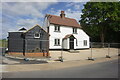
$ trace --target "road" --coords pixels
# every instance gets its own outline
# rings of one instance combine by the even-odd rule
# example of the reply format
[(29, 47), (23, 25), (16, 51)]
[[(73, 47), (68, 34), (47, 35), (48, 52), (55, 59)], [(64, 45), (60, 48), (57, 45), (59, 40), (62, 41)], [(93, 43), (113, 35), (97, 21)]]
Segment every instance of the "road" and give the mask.
[(118, 78), (118, 60), (111, 60), (113, 61), (109, 61), (100, 63), (91, 64), (86, 66), (84, 65), (85, 66), (81, 66), (66, 68), (62, 69), (46, 70), (33, 71), (19, 72), (15, 72), (3, 73), (3, 78)]

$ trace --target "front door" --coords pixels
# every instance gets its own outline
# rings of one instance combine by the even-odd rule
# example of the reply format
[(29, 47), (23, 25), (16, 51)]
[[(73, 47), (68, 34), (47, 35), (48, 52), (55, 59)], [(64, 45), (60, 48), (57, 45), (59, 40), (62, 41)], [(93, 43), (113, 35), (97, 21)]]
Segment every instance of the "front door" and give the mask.
[(70, 42), (68, 43), (70, 43), (69, 47), (71, 48), (69, 49), (74, 49), (74, 38), (70, 38)]

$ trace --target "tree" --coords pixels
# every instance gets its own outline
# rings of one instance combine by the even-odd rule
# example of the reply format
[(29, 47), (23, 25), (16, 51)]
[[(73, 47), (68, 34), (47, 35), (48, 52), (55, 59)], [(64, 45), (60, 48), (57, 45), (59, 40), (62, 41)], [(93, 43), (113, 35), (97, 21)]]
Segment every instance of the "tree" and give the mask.
[(98, 36), (100, 37), (100, 41), (103, 43), (105, 42), (105, 38), (107, 34), (108, 35), (107, 31), (112, 30), (114, 32), (118, 32), (120, 29), (120, 2), (88, 2), (84, 5), (84, 9), (82, 11), (83, 15), (81, 15), (81, 18), (80, 23), (84, 30), (92, 37), (98, 37)]

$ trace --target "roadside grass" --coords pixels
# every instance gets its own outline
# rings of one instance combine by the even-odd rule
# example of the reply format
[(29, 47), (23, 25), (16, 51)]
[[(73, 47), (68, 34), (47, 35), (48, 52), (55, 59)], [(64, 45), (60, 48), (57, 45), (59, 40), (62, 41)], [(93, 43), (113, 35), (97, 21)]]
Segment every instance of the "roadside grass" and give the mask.
[(0, 40), (0, 47), (7, 47), (8, 44), (6, 43), (9, 41), (2, 39), (4, 40)]

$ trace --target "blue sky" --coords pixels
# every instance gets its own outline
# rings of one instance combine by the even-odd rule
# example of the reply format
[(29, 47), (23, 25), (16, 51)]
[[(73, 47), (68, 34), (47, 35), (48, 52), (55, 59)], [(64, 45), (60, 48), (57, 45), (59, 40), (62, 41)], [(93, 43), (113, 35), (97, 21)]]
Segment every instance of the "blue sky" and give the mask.
[(57, 16), (59, 16), (61, 10), (64, 10), (66, 15), (66, 17), (75, 18), (77, 21), (80, 20), (80, 17), (82, 13), (82, 11), (81, 11), (84, 7), (83, 5), (87, 2), (2, 2), (2, 34), (0, 34), (4, 37), (2, 38), (6, 38), (8, 35), (8, 31), (17, 31), (22, 27), (24, 27), (28, 29), (31, 27), (32, 27), (37, 24), (39, 24), (41, 27), (43, 24), (45, 14), (59, 15)]

